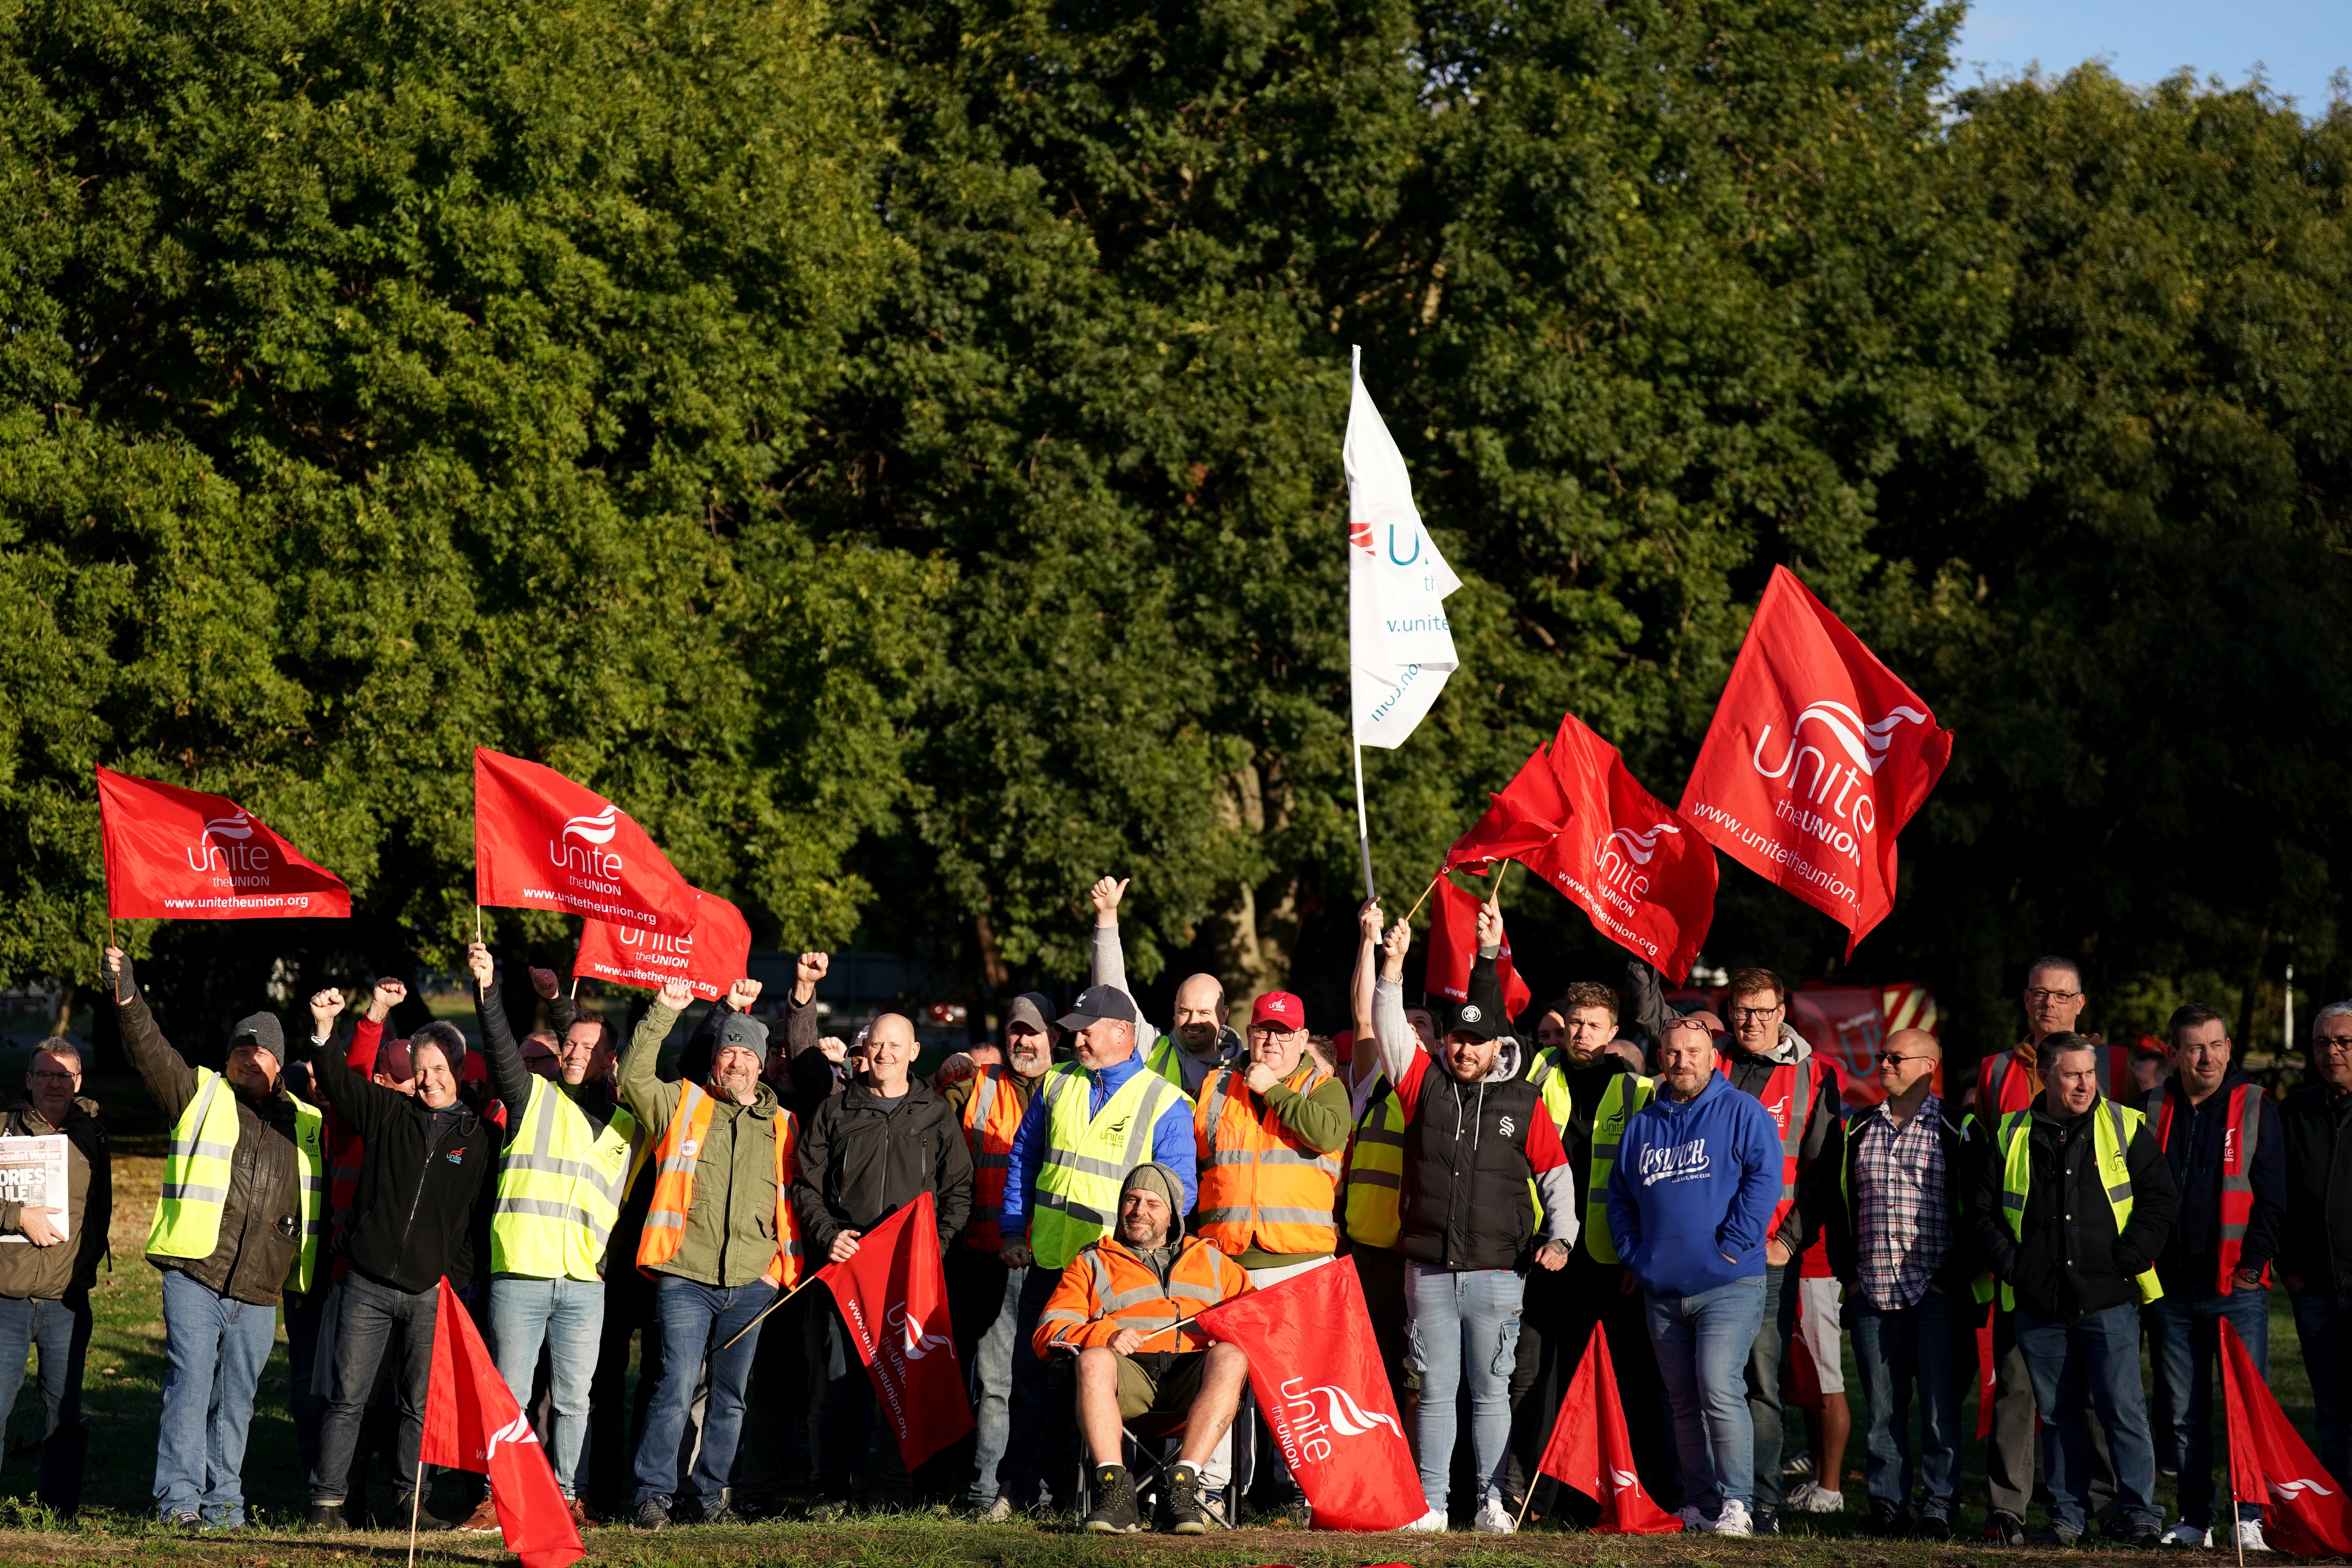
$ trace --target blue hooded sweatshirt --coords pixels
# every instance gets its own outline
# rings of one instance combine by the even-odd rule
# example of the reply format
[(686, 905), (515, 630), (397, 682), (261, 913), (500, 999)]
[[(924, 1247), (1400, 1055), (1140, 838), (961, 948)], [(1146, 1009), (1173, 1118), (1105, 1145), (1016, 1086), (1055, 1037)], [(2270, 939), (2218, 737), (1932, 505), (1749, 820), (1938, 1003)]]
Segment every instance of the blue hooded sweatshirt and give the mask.
[(1650, 1293), (1661, 1295), (1693, 1295), (1765, 1272), (1765, 1241), (1771, 1216), (1781, 1194), (1783, 1157), (1776, 1124), (1759, 1101), (1737, 1089), (1721, 1073), (1712, 1073), (1696, 1097), (1682, 1102), (1662, 1089), (1625, 1127), (1606, 1197), (1615, 1250)]

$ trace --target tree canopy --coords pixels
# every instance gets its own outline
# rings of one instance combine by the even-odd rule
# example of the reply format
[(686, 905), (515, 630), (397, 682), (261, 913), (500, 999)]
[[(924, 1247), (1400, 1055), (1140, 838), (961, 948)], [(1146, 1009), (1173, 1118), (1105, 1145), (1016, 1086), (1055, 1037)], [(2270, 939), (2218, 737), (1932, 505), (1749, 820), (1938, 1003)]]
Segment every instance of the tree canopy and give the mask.
[[(2184, 79), (2130, 90), (2095, 68), (1952, 94), (1953, 5), (1763, 0), (1219, 0), (1188, 8), (1013, 0), (536, 4), (91, 0), (1, 10), (0, 690), (1, 972), (88, 975), (104, 926), (91, 763), (231, 793), (352, 883), (350, 927), (139, 929), (165, 981), (199, 994), (450, 955), (469, 926), (469, 748), (485, 743), (560, 766), (637, 815), (692, 880), (743, 903), (763, 944), (896, 946), (995, 990), (1081, 970), (1085, 885), (1127, 874), (1129, 963), (1147, 980), (1193, 966), (1336, 1005), (1351, 950), (1355, 885), (1339, 447), (1353, 346), (1464, 588), (1450, 603), (1464, 668), (1405, 748), (1365, 757), (1381, 882), (1408, 901), (1491, 790), (1572, 710), (1675, 799), (1769, 568), (1790, 563), (1959, 731), (1953, 768), (1905, 840), (1903, 902), (1853, 968), (1933, 983), (1959, 1040), (2001, 1039), (2022, 963), (2044, 950), (2079, 953), (2111, 1026), (2145, 1026), (2192, 987), (2230, 1003), (2284, 952), (2345, 984), (2333, 888), (2346, 847), (2345, 723), (2346, 154), (2352, 117)], [(1835, 973), (1838, 934), (1805, 908), (1727, 866), (1710, 959)], [(1527, 886), (1508, 897), (1523, 967), (1546, 981), (1614, 968), (1575, 910)], [(506, 913), (511, 942), (552, 943), (557, 921)]]

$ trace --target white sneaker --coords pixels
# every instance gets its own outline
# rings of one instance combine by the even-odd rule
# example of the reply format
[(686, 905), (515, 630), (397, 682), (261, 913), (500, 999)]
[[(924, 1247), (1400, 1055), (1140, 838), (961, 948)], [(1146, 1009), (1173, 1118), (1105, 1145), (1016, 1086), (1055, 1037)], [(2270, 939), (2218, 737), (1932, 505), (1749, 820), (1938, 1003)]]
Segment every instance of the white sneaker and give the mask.
[(1504, 1506), (1499, 1498), (1491, 1498), (1483, 1503), (1474, 1521), (1474, 1530), (1479, 1532), (1501, 1535), (1514, 1534), (1516, 1530), (1516, 1521), (1512, 1513)]
[(2210, 1547), (2211, 1543), (2211, 1531), (2202, 1527), (2194, 1526), (2184, 1519), (2177, 1522), (2159, 1538), (2159, 1546), (2189, 1547)]
[(1403, 1531), (1422, 1532), (1444, 1532), (1448, 1528), (1448, 1516), (1443, 1509), (1431, 1509), (1417, 1520), (1402, 1527)]
[(2237, 1525), (2236, 1545), (2246, 1551), (2260, 1552), (2269, 1552), (2273, 1550), (2269, 1547), (2263, 1535), (2262, 1523), (2258, 1521), (2240, 1521)]
[(1727, 1499), (1723, 1503), (1721, 1512), (1713, 1526), (1713, 1533), (1723, 1537), (1740, 1538), (1750, 1537), (1753, 1533), (1750, 1512), (1747, 1504), (1737, 1500)]
[(1798, 1488), (1787, 1495), (1785, 1506), (1797, 1511), (1814, 1513), (1839, 1513), (1843, 1511), (1845, 1504), (1842, 1492), (1832, 1490), (1817, 1483), (1808, 1483)]
[(1696, 1505), (1686, 1505), (1678, 1510), (1678, 1518), (1682, 1521), (1685, 1533), (1711, 1533), (1714, 1526)]

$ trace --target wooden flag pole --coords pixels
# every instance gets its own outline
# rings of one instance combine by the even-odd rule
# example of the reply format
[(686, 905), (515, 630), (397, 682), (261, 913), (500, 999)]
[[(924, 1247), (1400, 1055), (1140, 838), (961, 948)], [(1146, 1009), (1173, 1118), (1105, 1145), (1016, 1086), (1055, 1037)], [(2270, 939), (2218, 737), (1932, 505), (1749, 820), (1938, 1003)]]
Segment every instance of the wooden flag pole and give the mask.
[(1442, 868), (1432, 879), (1405, 918), (1408, 924), (1425, 902), (1444, 873)]
[(408, 1554), (409, 1568), (415, 1567), (422, 1491), (424, 1487), (426, 1468), (420, 1457), (412, 1489), (412, 1514)]
[(789, 1291), (783, 1293), (721, 1347), (721, 1351), (730, 1348), (762, 1321), (766, 1317), (815, 1281), (824, 1270), (818, 1270), (798, 1283)]

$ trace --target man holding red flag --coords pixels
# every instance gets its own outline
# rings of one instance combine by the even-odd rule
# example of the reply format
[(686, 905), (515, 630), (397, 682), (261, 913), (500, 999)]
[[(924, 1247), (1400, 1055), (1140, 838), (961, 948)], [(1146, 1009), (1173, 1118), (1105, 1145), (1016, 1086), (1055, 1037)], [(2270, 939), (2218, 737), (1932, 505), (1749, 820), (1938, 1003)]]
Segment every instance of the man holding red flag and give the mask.
[[(867, 1073), (815, 1108), (802, 1132), (793, 1198), (806, 1247), (830, 1264), (843, 1264), (859, 1254), (862, 1237), (923, 1194), (933, 1198), (936, 1244), (942, 1255), (967, 1223), (971, 1204), (972, 1165), (961, 1127), (939, 1093), (908, 1075), (920, 1048), (910, 1019), (886, 1013), (875, 1020), (867, 1034)], [(866, 1375), (851, 1371), (845, 1398), (825, 1405), (841, 1412), (845, 1426), (817, 1434), (817, 1488), (835, 1508), (848, 1506), (850, 1473), (864, 1455), (874, 1407)], [(904, 1510), (914, 1502), (911, 1482), (898, 1443), (886, 1434), (879, 1447), (877, 1483), (882, 1505)], [(836, 1318), (830, 1331), (846, 1347), (856, 1342), (855, 1327)]]
[(1123, 1422), (1153, 1413), (1186, 1414), (1179, 1459), (1170, 1469), (1160, 1502), (1160, 1528), (1178, 1534), (1204, 1534), (1209, 1521), (1202, 1502), (1202, 1470), (1232, 1424), (1248, 1373), (1247, 1359), (1238, 1345), (1212, 1342), (1187, 1321), (1253, 1289), (1246, 1273), (1217, 1247), (1182, 1231), (1182, 1182), (1170, 1168), (1149, 1161), (1128, 1173), (1118, 1192), (1117, 1235), (1090, 1241), (1064, 1269), (1039, 1321), (1032, 1345), (1041, 1361), (1062, 1350), (1076, 1352), (1077, 1417), (1094, 1465), (1094, 1504), (1083, 1525), (1091, 1533), (1127, 1533), (1141, 1529), (1135, 1483), (1124, 1462)]
[(1928, 707), (1784, 567), (1775, 567), (1685, 787), (1680, 813), (1720, 849), (1849, 929), (1848, 952), (1895, 907), (1897, 836), (1934, 787), (1950, 756), (1952, 733), (1937, 726)]

